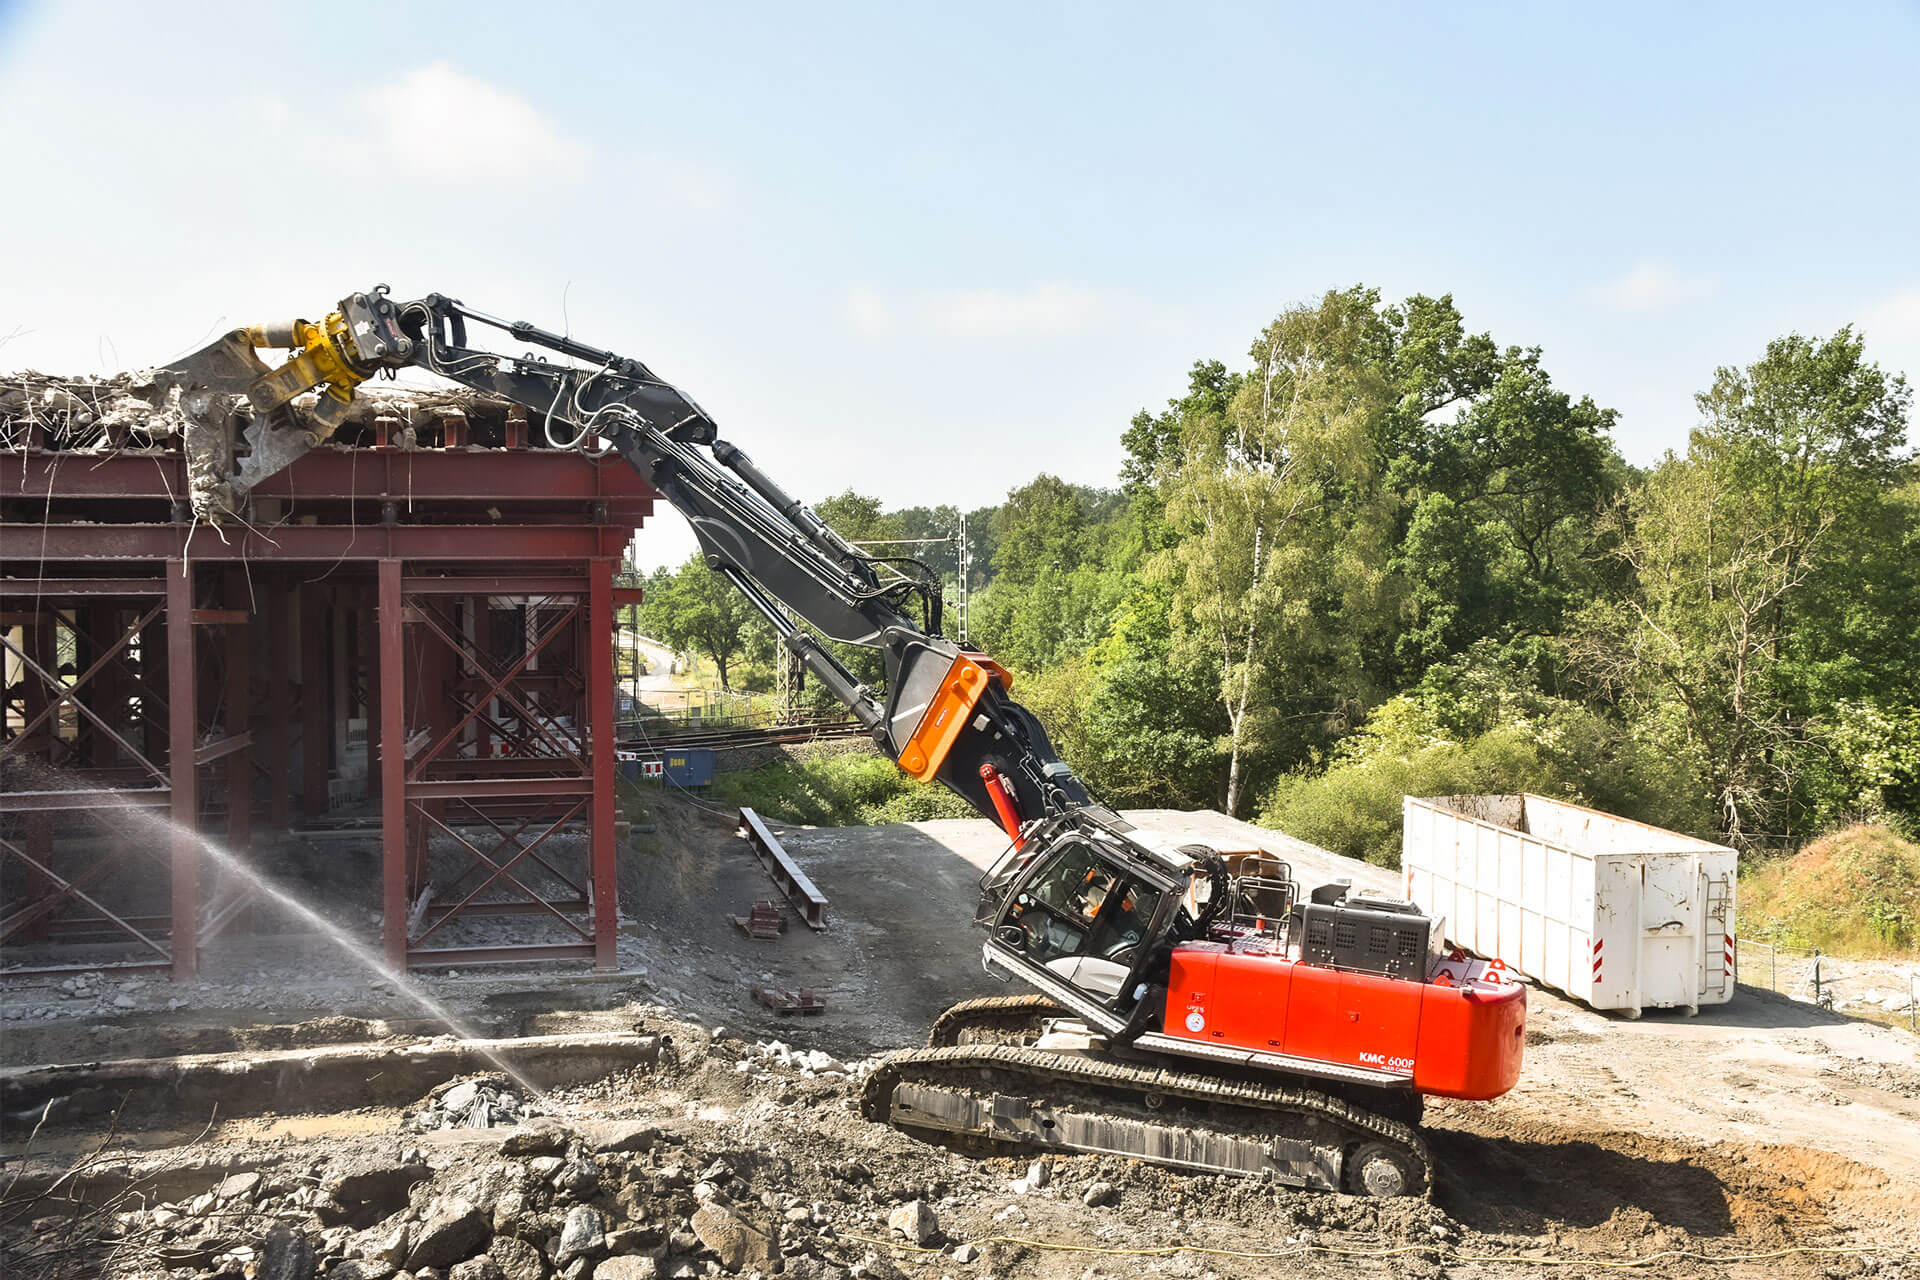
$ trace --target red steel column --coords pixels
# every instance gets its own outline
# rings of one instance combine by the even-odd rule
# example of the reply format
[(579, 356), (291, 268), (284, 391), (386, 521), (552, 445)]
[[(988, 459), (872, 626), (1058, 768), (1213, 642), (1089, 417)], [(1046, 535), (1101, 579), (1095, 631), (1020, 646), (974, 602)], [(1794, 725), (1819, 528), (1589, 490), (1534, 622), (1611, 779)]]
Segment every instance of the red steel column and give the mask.
[[(415, 625), (415, 654), (409, 665), (415, 676), (413, 718), (424, 723), (428, 743), (437, 743), (453, 720), (446, 704), (446, 674), (450, 669), (449, 654), (443, 642), (424, 625)], [(415, 897), (432, 883), (430, 856), (431, 828), (424, 818), (413, 827), (411, 845), (411, 870), (409, 892)], [(446, 800), (427, 799), (418, 802), (423, 815), (440, 818), (446, 813)], [(447, 751), (458, 754), (453, 747)]]
[(383, 948), (388, 967), (403, 972), (407, 966), (407, 871), (408, 855), (405, 772), (405, 730), (404, 638), (402, 592), (402, 561), (395, 559), (379, 560), (377, 621), (378, 635), (381, 799), (383, 820)]
[[(22, 649), (38, 664), (51, 673), (59, 666), (55, 641), (57, 634), (50, 611), (33, 614), (23, 626)], [(29, 855), (44, 867), (54, 867), (53, 811), (29, 812), (25, 822), (25, 834)], [(37, 676), (21, 667), (26, 722), (31, 722), (43, 713), (54, 694)], [(50, 763), (53, 758), (59, 718), (57, 714), (36, 730), (37, 740), (28, 742), (24, 748), (28, 762)], [(53, 881), (31, 866), (25, 873), (25, 902), (32, 903), (55, 891)], [(30, 940), (42, 940), (50, 934), (51, 917), (43, 917), (28, 928), (25, 935)], [(32, 780), (28, 787), (54, 787), (56, 783)]]
[(286, 578), (273, 575), (261, 584), (265, 625), (263, 655), (265, 663), (267, 713), (262, 725), (269, 797), (268, 810), (269, 826), (284, 831), (291, 823), (291, 785), (290, 778), (293, 687), (288, 677), (289, 625), (293, 593)]
[(331, 627), (329, 674), (329, 760), (337, 760), (344, 780), (348, 770), (347, 749), (352, 703), (352, 669), (350, 655), (352, 628), (348, 592), (340, 590), (333, 593), (328, 613)]
[[(225, 625), (225, 730), (228, 735), (246, 733), (254, 729), (250, 657), (251, 625), (229, 624)], [(235, 857), (250, 862), (253, 796), (253, 752), (251, 746), (227, 756), (225, 776), (228, 809), (226, 850)], [(247, 608), (248, 594), (245, 579), (236, 573), (229, 576), (228, 601), (231, 607)], [(244, 932), (252, 932), (251, 910), (235, 918), (234, 927)]]
[(327, 687), (327, 643), (333, 629), (324, 606), (324, 589), (311, 582), (300, 587), (301, 708), (302, 714), (302, 809), (308, 818), (318, 817), (329, 809), (328, 781), (330, 742), (330, 708)]
[[(466, 633), (477, 651), (483, 653), (493, 653), (489, 604), (489, 596), (475, 595), (468, 598), (468, 614), (466, 622)], [(474, 721), (470, 729), (476, 745), (475, 756), (484, 759), (493, 757), (492, 736), (485, 715)], [(456, 678), (468, 678), (464, 665), (456, 673)], [(476, 670), (472, 677), (477, 679), (479, 674)]]
[(198, 973), (199, 851), (197, 845), (197, 795), (194, 759), (196, 740), (196, 708), (195, 649), (192, 616), (192, 582), (185, 560), (167, 560), (167, 593), (169, 749), (171, 838), (171, 946), (174, 980), (188, 980)]
[[(96, 601), (76, 613), (76, 621), (84, 618), (76, 643), (76, 673), (87, 670), (119, 637), (117, 608), (109, 601)], [(126, 733), (124, 705), (115, 700), (117, 659), (98, 671), (79, 694), (89, 709), (102, 717), (118, 732)], [(75, 713), (86, 748), (82, 757), (88, 767), (109, 768), (118, 762), (117, 750), (108, 735)]]
[(595, 970), (605, 972), (617, 969), (618, 867), (615, 840), (615, 780), (616, 764), (613, 718), (613, 659), (614, 621), (612, 606), (613, 558), (596, 558), (589, 563), (588, 658), (587, 700), (593, 786), (591, 806), (591, 852), (594, 920)]
[(143, 684), (142, 715), (145, 732), (142, 744), (148, 757), (156, 763), (171, 750), (168, 740), (170, 707), (161, 707), (161, 700), (170, 701), (167, 685), (170, 663), (168, 657), (168, 630), (163, 620), (146, 628), (141, 635), (140, 673)]
[(380, 752), (382, 706), (378, 614), (378, 585), (365, 600), (359, 615), (361, 626), (359, 633), (359, 658), (365, 669), (365, 690), (363, 711), (366, 728), (366, 762), (369, 801), (378, 801), (382, 794), (382, 772)]

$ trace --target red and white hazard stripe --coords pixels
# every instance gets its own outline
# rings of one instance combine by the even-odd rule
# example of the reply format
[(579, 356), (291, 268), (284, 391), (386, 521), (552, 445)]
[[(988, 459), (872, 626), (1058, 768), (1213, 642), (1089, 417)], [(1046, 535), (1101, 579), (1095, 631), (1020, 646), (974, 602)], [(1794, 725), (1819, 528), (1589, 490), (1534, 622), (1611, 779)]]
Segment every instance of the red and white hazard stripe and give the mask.
[(1594, 940), (1591, 944), (1592, 968), (1592, 980), (1597, 985), (1601, 980), (1602, 976), (1604, 940)]
[(1724, 939), (1726, 971), (1732, 973), (1737, 972), (1737, 960), (1735, 939), (1731, 934), (1723, 935)]

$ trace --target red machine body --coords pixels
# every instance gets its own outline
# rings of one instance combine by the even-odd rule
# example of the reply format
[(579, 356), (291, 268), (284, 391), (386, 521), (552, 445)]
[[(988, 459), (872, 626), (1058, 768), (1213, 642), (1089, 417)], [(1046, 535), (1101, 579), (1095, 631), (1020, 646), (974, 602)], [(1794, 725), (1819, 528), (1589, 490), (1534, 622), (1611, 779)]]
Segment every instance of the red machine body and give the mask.
[(1496, 964), (1458, 954), (1440, 961), (1425, 982), (1323, 967), (1275, 954), (1249, 940), (1249, 944), (1209, 940), (1182, 944), (1173, 951), (1163, 1026), (1166, 1036), (1407, 1077), (1420, 1093), (1463, 1099), (1489, 1100), (1510, 1090), (1518, 1080), (1524, 1043), (1525, 989)]

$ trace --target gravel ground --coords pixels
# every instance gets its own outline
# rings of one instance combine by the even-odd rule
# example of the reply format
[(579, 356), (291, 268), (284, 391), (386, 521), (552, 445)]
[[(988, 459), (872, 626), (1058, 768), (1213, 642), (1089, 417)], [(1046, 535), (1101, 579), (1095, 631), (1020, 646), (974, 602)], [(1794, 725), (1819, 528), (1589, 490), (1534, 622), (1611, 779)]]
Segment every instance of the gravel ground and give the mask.
[[(788, 834), (789, 847), (835, 903), (832, 929), (751, 942), (722, 919), (770, 891), (725, 818), (688, 806), (664, 806), (652, 847), (623, 872), (622, 973), (589, 978), (572, 971), (425, 975), (422, 985), (488, 1035), (615, 1027), (666, 1033), (675, 1047), (657, 1067), (532, 1099), (485, 1078), (451, 1097), (519, 1127), (445, 1128), (447, 1085), (409, 1109), (206, 1119), (138, 1133), (52, 1126), (0, 1168), (0, 1274), (17, 1276), (331, 1276), (349, 1280), (473, 1280), (740, 1274), (995, 1277), (1507, 1276), (1533, 1270), (1598, 1276), (1633, 1258), (1657, 1275), (1920, 1276), (1920, 1044), (1910, 1035), (1743, 988), (1733, 1004), (1692, 1017), (1613, 1020), (1534, 989), (1521, 1086), (1496, 1103), (1434, 1105), (1427, 1129), (1443, 1172), (1432, 1201), (1384, 1203), (1162, 1171), (1091, 1156), (1049, 1160), (1040, 1179), (1027, 1163), (950, 1151), (862, 1121), (854, 1105), (864, 1059), (922, 1036), (931, 1010), (963, 995), (1006, 990), (980, 975), (968, 892), (994, 847), (986, 823)], [(1, 1025), (0, 1050), (11, 1063), (393, 1038), (436, 1028), (401, 992), (375, 986), (345, 962), (239, 942), (211, 959), (206, 985), (8, 982), (0, 1006), (36, 1011)], [(830, 1002), (819, 1018), (778, 1019), (745, 996), (758, 982), (815, 986)], [(101, 1207), (117, 1185), (97, 1167), (135, 1159), (166, 1168), (154, 1190)], [(77, 1199), (45, 1182), (76, 1163), (90, 1167), (95, 1191)], [(401, 1228), (444, 1245), (382, 1259)]]

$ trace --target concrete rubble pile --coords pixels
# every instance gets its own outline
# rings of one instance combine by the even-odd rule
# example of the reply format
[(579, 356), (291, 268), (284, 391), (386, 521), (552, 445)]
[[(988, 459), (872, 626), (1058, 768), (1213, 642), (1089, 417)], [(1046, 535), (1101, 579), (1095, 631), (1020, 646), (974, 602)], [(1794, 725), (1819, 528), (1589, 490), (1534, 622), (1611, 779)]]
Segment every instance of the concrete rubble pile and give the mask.
[[(1445, 1214), (1425, 1201), (1388, 1205), (1287, 1191), (1259, 1181), (1178, 1175), (1105, 1157), (1012, 1160), (965, 1158), (861, 1120), (855, 1100), (869, 1061), (846, 1064), (824, 1051), (675, 1026), (676, 1052), (651, 1068), (531, 1099), (493, 1072), (443, 1081), (393, 1125), (347, 1141), (239, 1142), (165, 1181), (166, 1197), (130, 1191), (98, 1208), (89, 1271), (34, 1270), (35, 1246), (73, 1228), (52, 1197), (42, 1202), (43, 1221), (8, 1225), (0, 1203), (0, 1274), (152, 1280), (679, 1280), (723, 1276), (835, 1280), (1027, 1274), (1022, 1250), (992, 1238), (1065, 1231), (1118, 1245), (1137, 1233), (1142, 1212), (1173, 1210), (1161, 1233), (1203, 1221), (1305, 1239), (1304, 1223), (1390, 1230), (1397, 1239), (1424, 1239)], [(160, 1187), (129, 1175), (117, 1185)]]
[[(844, 1268), (818, 1256), (836, 1240), (827, 1204), (778, 1191), (784, 1165), (751, 1148), (720, 1148), (685, 1140), (642, 1122), (588, 1122), (575, 1127), (543, 1116), (508, 1130), (495, 1147), (437, 1167), (420, 1146), (234, 1174), (196, 1197), (117, 1213), (110, 1236), (137, 1240), (162, 1269), (127, 1273), (149, 1280), (229, 1277), (352, 1280), (642, 1280), (726, 1275), (876, 1277), (896, 1274), (880, 1253), (864, 1254)], [(448, 1082), (422, 1112), (472, 1114), (487, 1094), (506, 1095), (494, 1077)], [(923, 1247), (942, 1239), (932, 1207), (917, 1197), (890, 1215), (904, 1236)], [(871, 1173), (853, 1164), (836, 1170), (857, 1193), (840, 1199), (874, 1200)]]
[[(0, 447), (15, 450), (29, 448), (97, 453), (120, 449), (178, 449), (186, 421), (180, 407), (181, 388), (163, 370), (147, 368), (103, 377), (64, 377), (33, 372), (0, 373)], [(335, 436), (335, 448), (372, 443), (365, 433), (377, 419), (393, 419), (397, 426), (388, 447), (407, 449), (425, 445), (420, 433), (441, 431), (443, 418), (451, 412), (466, 416), (475, 443), (497, 445), (504, 440), (509, 401), (458, 389), (419, 390), (386, 384), (363, 389), (347, 413), (344, 427)], [(298, 409), (310, 406), (314, 396), (310, 393), (293, 401)], [(244, 424), (252, 418), (245, 403), (235, 406)], [(543, 443), (536, 433), (527, 442), (538, 448)]]
[(30, 372), (14, 375), (0, 375), (0, 445), (12, 450), (30, 447), (98, 452), (116, 448), (160, 448), (176, 441), (185, 422), (178, 409), (178, 389), (164, 386), (150, 369), (103, 378), (57, 378)]
[(452, 1128), (483, 1128), (510, 1126), (544, 1113), (544, 1109), (536, 1102), (523, 1097), (518, 1087), (503, 1074), (447, 1082), (430, 1093), (426, 1105), (409, 1115), (406, 1123), (410, 1129), (421, 1132)]

